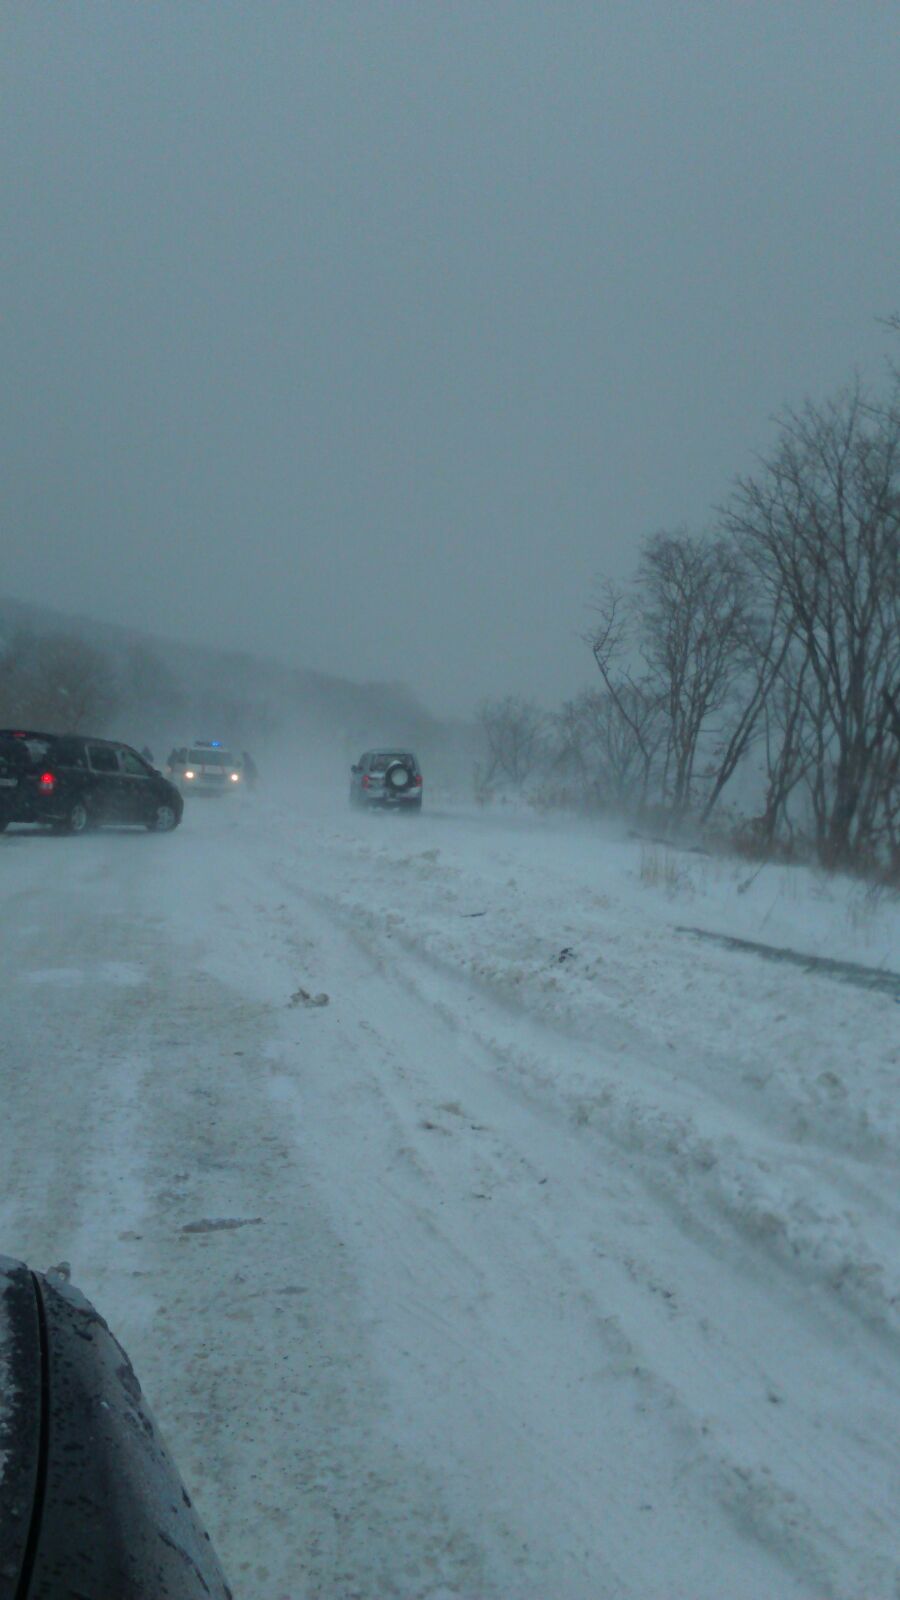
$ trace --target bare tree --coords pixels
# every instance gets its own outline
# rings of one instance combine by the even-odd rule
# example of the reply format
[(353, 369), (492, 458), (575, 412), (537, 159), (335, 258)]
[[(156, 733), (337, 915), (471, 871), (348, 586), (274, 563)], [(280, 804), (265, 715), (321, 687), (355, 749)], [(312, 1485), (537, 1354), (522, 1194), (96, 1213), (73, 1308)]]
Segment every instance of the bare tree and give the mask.
[(732, 545), (724, 539), (702, 539), (683, 533), (659, 533), (644, 544), (636, 581), (642, 617), (641, 651), (651, 676), (659, 685), (668, 720), (668, 744), (664, 789), (676, 818), (684, 815), (691, 807), (697, 763), (703, 736), (712, 732), (709, 719), (724, 712), (746, 666), (749, 593), (746, 569)]
[[(715, 756), (709, 775), (708, 814), (754, 736), (769, 679), (775, 638), (771, 628), (769, 639), (752, 616), (749, 571), (732, 544), (722, 538), (699, 538), (682, 532), (657, 534), (645, 542), (631, 593), (606, 583), (595, 606), (599, 618), (589, 641), (607, 692), (643, 757), (642, 797), (645, 801), (660, 747), (661, 726), (665, 729), (664, 758), (660, 777), (661, 797), (677, 817), (683, 817), (693, 802), (699, 755), (706, 740)], [(712, 719), (724, 716), (742, 681), (750, 678), (752, 686), (732, 721), (715, 726)], [(644, 669), (635, 676), (629, 664), (638, 659)]]
[(173, 720), (184, 713), (185, 696), (172, 672), (150, 646), (139, 640), (130, 644), (126, 652), (120, 675), (119, 685), (122, 702), (130, 711), (157, 721), (165, 719)]
[(511, 695), (497, 701), (483, 701), (478, 711), (478, 721), (484, 736), (487, 758), (481, 781), (484, 788), (500, 779), (508, 782), (520, 790), (538, 767), (543, 757), (546, 728), (546, 716), (533, 701)]
[(701, 815), (702, 824), (708, 821), (729, 781), (762, 732), (772, 694), (785, 667), (792, 641), (792, 630), (780, 595), (768, 611), (750, 591), (749, 574), (742, 575), (744, 598), (735, 647), (737, 670), (723, 731), (714, 741), (706, 775), (709, 785)]
[(35, 642), (33, 634), (27, 630), (19, 628), (0, 648), (0, 725), (13, 725), (27, 721), (28, 699), (28, 669), (33, 657)]
[(793, 792), (807, 777), (814, 764), (814, 753), (810, 734), (819, 719), (816, 712), (810, 710), (808, 691), (808, 663), (801, 648), (785, 653), (777, 677), (767, 697), (764, 710), (764, 749), (766, 780), (766, 794), (763, 812), (758, 820), (757, 839), (767, 852), (771, 848), (780, 829), (792, 837), (793, 826), (789, 805)]
[(576, 778), (583, 805), (629, 811), (639, 810), (646, 801), (653, 764), (662, 743), (665, 725), (658, 712), (626, 682), (617, 682), (615, 697), (607, 691), (586, 690), (565, 705), (553, 720), (555, 741), (554, 767)]
[(821, 409), (811, 405), (786, 417), (777, 448), (759, 476), (740, 481), (726, 523), (750, 561), (773, 607), (787, 605), (790, 628), (804, 655), (802, 703), (809, 749), (808, 786), (816, 822), (819, 854), (825, 864), (842, 865), (874, 849), (893, 802), (891, 786), (896, 783), (895, 732), (891, 708), (900, 678), (900, 416), (896, 403), (875, 409), (856, 386)]
[(106, 725), (117, 704), (112, 664), (106, 656), (86, 641), (74, 636), (51, 634), (39, 636), (22, 632), (17, 634), (0, 659), (0, 698), (4, 722), (34, 727), (51, 732), (100, 732)]
[[(646, 673), (635, 678), (629, 664), (636, 653), (635, 636), (640, 630), (640, 612), (632, 597), (608, 580), (601, 585), (594, 607), (598, 620), (586, 637), (603, 681), (608, 702), (609, 738), (618, 744), (621, 762), (628, 747), (639, 752), (639, 775), (632, 799), (637, 810), (647, 803), (660, 749), (666, 732), (663, 686)], [(619, 726), (613, 730), (613, 713)]]

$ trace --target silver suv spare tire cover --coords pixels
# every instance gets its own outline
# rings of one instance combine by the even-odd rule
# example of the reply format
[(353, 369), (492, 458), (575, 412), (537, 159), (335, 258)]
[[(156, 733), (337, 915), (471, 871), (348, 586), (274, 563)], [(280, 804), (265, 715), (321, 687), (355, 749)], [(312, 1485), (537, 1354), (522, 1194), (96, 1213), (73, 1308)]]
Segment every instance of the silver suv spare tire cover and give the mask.
[(386, 774), (386, 780), (395, 790), (403, 790), (410, 786), (412, 779), (412, 775), (406, 766), (398, 762), (389, 767)]

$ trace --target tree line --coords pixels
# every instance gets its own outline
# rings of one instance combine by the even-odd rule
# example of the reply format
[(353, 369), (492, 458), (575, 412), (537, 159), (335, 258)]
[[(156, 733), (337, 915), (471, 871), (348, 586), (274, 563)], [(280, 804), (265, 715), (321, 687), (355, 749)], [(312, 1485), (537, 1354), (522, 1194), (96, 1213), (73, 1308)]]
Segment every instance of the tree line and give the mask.
[(63, 732), (83, 731), (87, 727), (97, 735), (104, 733), (129, 688), (107, 653), (82, 638), (61, 632), (40, 634), (21, 627), (0, 648), (0, 725)]
[(591, 807), (651, 817), (672, 829), (712, 824), (738, 768), (748, 762), (761, 780), (762, 806), (739, 826), (741, 846), (761, 853), (803, 855), (830, 867), (885, 871), (900, 880), (900, 383), (894, 382), (886, 398), (872, 397), (857, 383), (828, 402), (782, 416), (773, 450), (753, 475), (739, 479), (710, 532), (663, 531), (644, 540), (632, 581), (598, 581), (586, 642), (596, 666), (596, 683), (549, 716), (519, 696), (482, 704), (480, 715), (485, 754), (478, 780), (485, 795), (501, 782), (521, 788), (540, 782)]
[(270, 734), (273, 720), (263, 687), (250, 694), (241, 692), (250, 675), (247, 662), (220, 654), (215, 661), (219, 673), (188, 683), (178, 676), (150, 645), (135, 639), (106, 649), (77, 633), (18, 627), (0, 645), (0, 726), (64, 733), (77, 732), (101, 736), (112, 731), (138, 745), (149, 736), (175, 736), (186, 727), (228, 729), (231, 736), (259, 738)]

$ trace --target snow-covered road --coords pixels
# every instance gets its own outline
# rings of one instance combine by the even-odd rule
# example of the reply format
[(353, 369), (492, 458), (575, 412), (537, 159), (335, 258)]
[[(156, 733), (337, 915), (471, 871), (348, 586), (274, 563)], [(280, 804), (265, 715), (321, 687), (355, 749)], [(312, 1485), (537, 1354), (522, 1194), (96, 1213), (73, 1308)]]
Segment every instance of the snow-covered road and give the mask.
[(678, 923), (898, 969), (898, 907), (808, 875), (672, 855), (584, 827), (445, 807), (410, 818), (334, 814), (267, 800), (250, 809), (197, 806), (174, 837), (105, 833), (76, 841), (13, 832), (0, 839), (4, 1024), (0, 1073), (0, 1250), (44, 1267), (63, 1259), (125, 1343), (240, 1600), (896, 1600), (900, 1592), (900, 1184), (900, 1010), (894, 1000), (673, 932)]

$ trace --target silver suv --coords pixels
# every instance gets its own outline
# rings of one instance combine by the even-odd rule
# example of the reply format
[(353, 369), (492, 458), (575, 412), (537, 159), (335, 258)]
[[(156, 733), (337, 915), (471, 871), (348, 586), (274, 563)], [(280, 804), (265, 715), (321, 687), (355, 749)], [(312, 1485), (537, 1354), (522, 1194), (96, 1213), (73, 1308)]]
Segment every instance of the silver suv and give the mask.
[(359, 807), (377, 806), (401, 808), (407, 810), (420, 810), (422, 803), (423, 779), (417, 758), (413, 753), (388, 749), (365, 752), (351, 769), (350, 804)]

